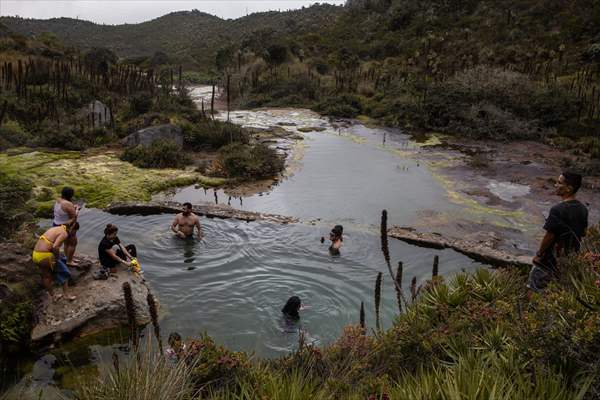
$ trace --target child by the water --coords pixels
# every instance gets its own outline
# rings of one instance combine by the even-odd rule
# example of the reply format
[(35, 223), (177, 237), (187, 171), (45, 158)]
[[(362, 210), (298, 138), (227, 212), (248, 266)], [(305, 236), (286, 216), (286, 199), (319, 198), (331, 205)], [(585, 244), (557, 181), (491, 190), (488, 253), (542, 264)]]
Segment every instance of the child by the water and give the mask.
[(186, 346), (181, 337), (179, 333), (173, 332), (169, 335), (168, 342), (170, 347), (165, 350), (167, 356), (171, 361), (177, 362), (183, 358), (186, 350)]

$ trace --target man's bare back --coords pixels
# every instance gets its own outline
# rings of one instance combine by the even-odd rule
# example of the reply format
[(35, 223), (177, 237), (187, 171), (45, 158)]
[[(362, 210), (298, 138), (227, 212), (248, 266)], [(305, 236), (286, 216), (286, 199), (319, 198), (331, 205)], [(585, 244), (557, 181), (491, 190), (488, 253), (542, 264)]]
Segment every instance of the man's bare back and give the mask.
[(176, 233), (180, 238), (185, 238), (193, 236), (194, 232), (194, 227), (197, 227), (198, 231), (198, 239), (202, 239), (202, 230), (198, 216), (194, 214), (191, 210), (192, 209), (191, 204), (187, 203), (184, 206), (182, 213), (177, 214), (171, 226), (172, 231)]

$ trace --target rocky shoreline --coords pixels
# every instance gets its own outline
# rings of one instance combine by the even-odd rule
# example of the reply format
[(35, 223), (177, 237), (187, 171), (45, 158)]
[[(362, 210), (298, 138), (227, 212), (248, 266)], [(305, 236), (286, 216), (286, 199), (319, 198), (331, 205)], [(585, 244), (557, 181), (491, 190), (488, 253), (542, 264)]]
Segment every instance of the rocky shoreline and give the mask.
[(96, 280), (92, 277), (101, 268), (98, 262), (86, 257), (78, 257), (78, 261), (80, 270), (72, 276), (73, 284), (70, 288), (70, 294), (78, 298), (72, 302), (63, 298), (58, 301), (52, 302), (47, 294), (43, 292), (41, 304), (36, 308), (35, 319), (36, 323), (33, 328), (31, 335), (31, 341), (34, 346), (42, 344), (62, 342), (71, 338), (97, 334), (115, 328), (125, 326), (129, 323), (123, 293), (123, 283), (128, 282), (132, 290), (132, 296), (135, 306), (137, 324), (144, 325), (150, 322), (150, 316), (146, 302), (150, 289), (142, 276), (138, 275), (126, 270), (120, 269), (106, 280)]

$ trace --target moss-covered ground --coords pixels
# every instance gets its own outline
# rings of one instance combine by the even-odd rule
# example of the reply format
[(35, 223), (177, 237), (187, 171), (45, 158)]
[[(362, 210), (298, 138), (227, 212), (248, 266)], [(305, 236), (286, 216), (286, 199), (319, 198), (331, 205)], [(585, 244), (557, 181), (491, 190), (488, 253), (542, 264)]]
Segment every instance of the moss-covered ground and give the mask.
[(88, 153), (62, 151), (58, 152), (21, 148), (0, 154), (0, 170), (11, 176), (17, 176), (29, 180), (33, 187), (33, 197), (31, 204), (40, 216), (48, 215), (53, 203), (63, 186), (70, 186), (75, 189), (76, 197), (84, 200), (87, 206), (101, 208), (118, 201), (149, 201), (152, 194), (169, 188), (189, 185), (197, 183), (207, 186), (217, 186), (226, 183), (227, 179), (207, 177), (191, 169), (142, 169), (120, 160), (117, 153), (112, 151)]

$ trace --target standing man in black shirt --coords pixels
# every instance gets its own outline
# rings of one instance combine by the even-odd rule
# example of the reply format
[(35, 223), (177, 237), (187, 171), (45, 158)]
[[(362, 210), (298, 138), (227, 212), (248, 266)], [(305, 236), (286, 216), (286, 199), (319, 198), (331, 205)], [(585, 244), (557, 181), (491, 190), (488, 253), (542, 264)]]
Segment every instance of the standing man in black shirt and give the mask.
[(558, 275), (557, 257), (568, 255), (579, 251), (582, 238), (585, 234), (588, 224), (588, 210), (581, 202), (576, 199), (576, 194), (582, 183), (582, 175), (570, 172), (563, 172), (559, 177), (555, 185), (557, 195), (561, 197), (562, 201), (552, 207), (543, 228), (546, 232), (538, 251), (533, 259), (533, 266), (530, 272), (527, 286), (532, 290), (538, 292), (546, 287), (551, 278)]

